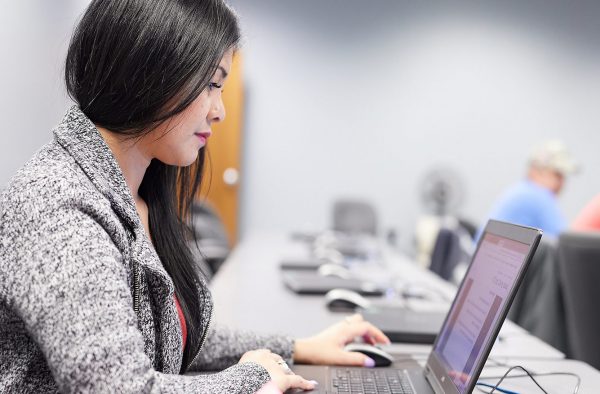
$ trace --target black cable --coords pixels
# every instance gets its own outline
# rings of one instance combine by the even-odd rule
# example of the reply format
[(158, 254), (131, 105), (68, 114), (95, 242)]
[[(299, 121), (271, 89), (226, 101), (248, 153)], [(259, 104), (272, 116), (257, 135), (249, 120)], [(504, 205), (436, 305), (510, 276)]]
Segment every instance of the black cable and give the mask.
[[(486, 393), (493, 393), (495, 390), (500, 391), (499, 386), (504, 379), (511, 378), (518, 378), (527, 377), (531, 378), (534, 383), (539, 387), (542, 392), (547, 393), (537, 381), (534, 376), (540, 377), (547, 376), (572, 376), (576, 378), (577, 382), (573, 392), (573, 394), (577, 394), (580, 386), (581, 381), (581, 377), (575, 373), (565, 372), (534, 373), (530, 373), (528, 370), (523, 367), (518, 365), (513, 367), (509, 368), (505, 374), (501, 376), (480, 376), (479, 380), (500, 379), (496, 385), (492, 387), (492, 391), (485, 391), (478, 387), (479, 390)], [(517, 368), (523, 370), (525, 374), (509, 376), (508, 375), (511, 371)]]
[(517, 368), (523, 370), (532, 380), (540, 389), (544, 394), (548, 394), (546, 390), (543, 389), (543, 388), (531, 374), (528, 370), (521, 366), (517, 365), (510, 368), (507, 371), (498, 382), (492, 389), (489, 393), (493, 393), (512, 370), (517, 369)]

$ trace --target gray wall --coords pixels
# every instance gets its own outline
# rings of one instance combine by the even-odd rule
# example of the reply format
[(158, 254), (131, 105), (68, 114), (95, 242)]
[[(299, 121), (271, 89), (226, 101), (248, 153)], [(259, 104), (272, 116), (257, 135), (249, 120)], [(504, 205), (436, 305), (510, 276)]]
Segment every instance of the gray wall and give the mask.
[[(407, 235), (422, 208), (417, 190), (424, 174), (434, 166), (451, 167), (461, 174), (466, 192), (461, 213), (475, 220), (482, 220), (494, 198), (507, 186), (523, 175), (527, 152), (536, 141), (551, 137), (563, 138), (582, 164), (583, 172), (569, 181), (560, 202), (570, 219), (584, 202), (600, 191), (599, 173), (600, 119), (600, 3), (592, 1), (523, 1), (431, 2), (340, 0), (231, 0), (242, 19), (245, 35), (245, 76), (248, 88), (242, 196), (242, 236), (252, 231), (324, 228), (329, 222), (330, 205), (337, 197), (354, 196), (371, 200), (377, 205), (385, 228), (396, 228)], [(68, 103), (62, 84), (62, 63), (73, 24), (87, 2), (83, 0), (37, 0), (17, 1), (1, 0), (0, 37), (2, 48), (0, 106), (4, 123), (3, 142), (0, 147), (0, 187), (50, 136), (50, 130), (60, 119)]]
[(87, 3), (83, 0), (28, 0), (22, 1), (0, 0), (0, 47), (2, 51), (0, 66), (0, 112), (3, 123), (2, 140), (0, 147), (0, 188), (3, 188), (18, 168), (24, 164), (40, 146), (51, 139), (51, 130), (61, 119), (70, 102), (64, 90), (62, 75), (67, 45), (76, 19)]
[(483, 220), (496, 195), (524, 174), (526, 155), (538, 140), (560, 137), (570, 148), (583, 166), (583, 172), (569, 181), (560, 202), (570, 220), (583, 203), (599, 191), (600, 101), (600, 6), (598, 2), (527, 1), (485, 1), (444, 4), (432, 2), (337, 0), (237, 0), (232, 2), (242, 18), (246, 39), (244, 51), (248, 97), (243, 194), (242, 232), (321, 228), (328, 224), (331, 202), (338, 197), (353, 196), (372, 200), (379, 209), (384, 228), (395, 228), (407, 236), (422, 208), (417, 190), (423, 176), (433, 166), (453, 167), (464, 178), (465, 198), (460, 212), (475, 221)]

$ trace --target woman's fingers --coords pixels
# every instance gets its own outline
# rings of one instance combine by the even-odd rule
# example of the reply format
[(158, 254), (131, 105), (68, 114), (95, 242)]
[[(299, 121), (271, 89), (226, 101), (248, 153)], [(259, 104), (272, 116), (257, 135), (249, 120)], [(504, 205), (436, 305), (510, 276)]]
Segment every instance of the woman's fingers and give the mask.
[(367, 335), (371, 336), (373, 338), (375, 343), (391, 344), (390, 340), (380, 329), (368, 322), (364, 322), (367, 324)]
[(296, 388), (306, 390), (312, 390), (316, 387), (317, 383), (316, 381), (309, 381), (298, 375), (288, 375), (287, 378), (287, 382), (288, 388)]
[(366, 367), (374, 367), (375, 363), (373, 359), (359, 352), (348, 352), (344, 351), (339, 355), (338, 360), (339, 365), (357, 366)]
[(269, 355), (274, 361), (278, 362), (282, 360), (283, 360), (283, 358), (277, 354), (273, 353), (269, 351)]
[(360, 336), (364, 338), (370, 338), (365, 342), (372, 343), (380, 343), (389, 344), (390, 342), (389, 338), (379, 329), (368, 322), (363, 320), (349, 325), (349, 336), (352, 338)]
[(357, 314), (354, 314), (345, 318), (344, 321), (346, 323), (351, 324), (364, 321), (364, 319), (361, 314), (355, 313)]
[(363, 342), (373, 345), (377, 344), (376, 343), (374, 339), (371, 335), (367, 334), (365, 334), (362, 336)]
[(355, 314), (345, 318), (344, 322), (350, 325), (352, 329), (352, 333), (354, 337), (358, 336), (362, 336), (364, 341), (371, 344), (380, 343), (390, 343), (389, 339), (381, 330), (369, 323), (365, 321), (361, 314)]

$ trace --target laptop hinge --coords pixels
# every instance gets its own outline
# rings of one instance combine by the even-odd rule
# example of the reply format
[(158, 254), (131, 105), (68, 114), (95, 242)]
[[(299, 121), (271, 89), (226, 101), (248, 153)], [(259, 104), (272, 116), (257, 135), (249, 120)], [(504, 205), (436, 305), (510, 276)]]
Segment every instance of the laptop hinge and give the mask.
[(445, 393), (442, 387), (429, 367), (426, 366), (423, 373), (424, 373), (426, 379), (430, 384), (431, 387), (436, 394), (445, 394)]

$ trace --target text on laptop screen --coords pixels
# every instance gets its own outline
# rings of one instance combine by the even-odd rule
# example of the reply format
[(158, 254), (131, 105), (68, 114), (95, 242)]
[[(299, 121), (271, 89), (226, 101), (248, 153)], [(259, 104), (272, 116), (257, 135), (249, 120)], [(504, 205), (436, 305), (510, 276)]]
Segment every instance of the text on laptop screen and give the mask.
[(509, 294), (524, 263), (529, 250), (529, 245), (489, 233), (485, 233), (478, 250), (454, 304), (442, 329), (434, 350), (460, 393), (464, 393), (470, 382), (475, 367), (483, 355), (484, 345), (488, 342)]

